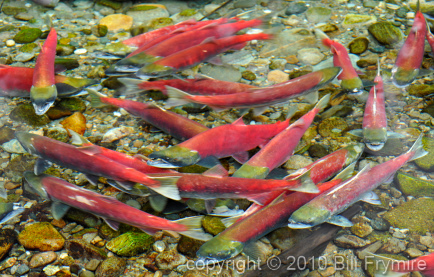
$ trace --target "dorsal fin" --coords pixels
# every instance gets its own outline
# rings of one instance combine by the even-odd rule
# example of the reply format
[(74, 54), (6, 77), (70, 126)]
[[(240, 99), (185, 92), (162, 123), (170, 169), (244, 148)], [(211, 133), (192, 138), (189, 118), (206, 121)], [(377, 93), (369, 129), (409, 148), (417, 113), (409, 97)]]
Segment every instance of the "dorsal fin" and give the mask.
[(12, 66), (7, 65), (3, 64), (0, 64), (0, 69), (5, 68), (11, 68)]
[(243, 117), (240, 117), (240, 118), (233, 122), (232, 125), (246, 126), (245, 125), (245, 124), (243, 120)]
[(228, 175), (228, 171), (220, 164), (217, 165), (209, 169), (203, 173), (202, 174), (202, 175), (210, 177), (219, 177), (217, 178), (227, 177)]

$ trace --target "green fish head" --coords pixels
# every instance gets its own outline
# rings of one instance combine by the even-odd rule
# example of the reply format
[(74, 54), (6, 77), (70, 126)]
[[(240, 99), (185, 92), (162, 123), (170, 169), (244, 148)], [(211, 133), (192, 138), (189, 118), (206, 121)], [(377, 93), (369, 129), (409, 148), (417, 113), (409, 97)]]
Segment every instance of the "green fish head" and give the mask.
[(49, 197), (43, 186), (42, 181), (43, 178), (47, 176), (47, 175), (44, 174), (40, 175), (39, 176), (30, 171), (26, 171), (25, 173), (24, 171), (24, 177), (32, 190), (40, 196), (45, 199), (49, 199)]
[(137, 71), (135, 75), (140, 78), (143, 79), (148, 79), (150, 78), (164, 76), (169, 74), (173, 72), (173, 68), (172, 68), (168, 66), (160, 65), (155, 63), (151, 63), (143, 67), (139, 70)]
[(36, 115), (43, 115), (52, 105), (56, 99), (57, 97), (57, 89), (55, 85), (51, 85), (53, 86), (43, 87), (36, 87), (32, 86), (31, 89), (30, 94), (30, 98), (35, 110)]
[(38, 155), (38, 151), (34, 148), (33, 143), (34, 141), (37, 137), (38, 136), (27, 132), (17, 132), (16, 131), (15, 136), (22, 146), (29, 154)]
[(293, 213), (289, 219), (288, 227), (293, 229), (308, 228), (313, 227), (324, 222), (329, 218), (331, 214), (329, 210), (318, 208), (308, 204), (306, 204)]
[(195, 164), (202, 159), (201, 158), (197, 151), (191, 150), (187, 148), (179, 146), (174, 146), (167, 149), (160, 151), (154, 152), (148, 157), (154, 160), (148, 161), (148, 165), (163, 168), (174, 168), (187, 166)]
[(411, 84), (414, 79), (418, 76), (419, 72), (419, 68), (415, 69), (406, 69), (399, 67), (394, 66), (394, 68), (392, 68), (392, 81), (394, 85), (400, 88), (406, 87), (407, 86)]
[(226, 238), (220, 236), (216, 236), (202, 245), (199, 249), (196, 254), (199, 259), (197, 260), (196, 264), (199, 266), (216, 263), (224, 260), (229, 259), (237, 255), (243, 251), (244, 245), (242, 242), (230, 240)]
[(386, 128), (379, 128), (375, 129), (363, 129), (363, 140), (368, 148), (373, 151), (378, 151), (382, 149), (387, 140), (387, 132)]
[(355, 78), (343, 80), (341, 82), (341, 88), (345, 91), (352, 95), (361, 95), (363, 92), (363, 85), (362, 81), (359, 77), (355, 77)]
[(344, 148), (348, 150), (345, 166), (347, 166), (357, 160), (363, 152), (364, 150), (365, 145), (362, 143), (356, 143), (349, 145)]

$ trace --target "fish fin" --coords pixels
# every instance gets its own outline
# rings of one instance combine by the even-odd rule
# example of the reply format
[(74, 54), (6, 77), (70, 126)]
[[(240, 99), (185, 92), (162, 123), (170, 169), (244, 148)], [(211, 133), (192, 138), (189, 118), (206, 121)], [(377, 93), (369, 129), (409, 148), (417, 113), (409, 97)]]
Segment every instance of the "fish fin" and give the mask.
[(146, 162), (150, 160), (149, 158), (143, 155), (139, 154), (135, 154), (133, 157), (138, 160), (142, 162)]
[(319, 97), (318, 95), (318, 91), (316, 91), (312, 92), (307, 94), (307, 95), (301, 97), (310, 104), (314, 104), (317, 103)]
[(237, 205), (234, 209), (230, 209), (226, 206), (218, 206), (217, 208), (216, 206), (210, 215), (214, 216), (223, 217), (230, 217), (239, 216), (243, 214), (244, 212), (244, 210), (240, 209)]
[(205, 199), (205, 207), (208, 214), (210, 214), (213, 210), (216, 204), (216, 199)]
[(84, 153), (91, 156), (102, 153), (101, 152), (101, 150), (98, 146), (91, 144), (93, 145), (89, 145), (78, 147), (77, 146), (77, 150), (79, 150)]
[(179, 232), (180, 234), (199, 240), (206, 241), (212, 238), (212, 235), (205, 233), (202, 228), (202, 220), (205, 216), (192, 216), (194, 217), (189, 217), (181, 219), (174, 221), (175, 222), (182, 225), (187, 226), (188, 230), (183, 232)]
[(331, 40), (324, 32), (318, 29), (314, 29), (314, 31), (315, 35), (319, 38), (324, 45), (330, 48), (331, 46), (332, 41)]
[(38, 158), (35, 164), (34, 169), (34, 173), (35, 175), (39, 175), (43, 173), (49, 168), (53, 165), (52, 164), (50, 161), (40, 158)]
[(388, 131), (387, 134), (387, 138), (398, 139), (402, 139), (406, 137), (406, 135), (390, 131)]
[(320, 111), (325, 108), (326, 108), (330, 100), (331, 95), (330, 94), (326, 94), (328, 95), (323, 96), (318, 102), (315, 106), (314, 109), (316, 109), (316, 110)]
[(247, 199), (253, 202), (254, 202), (259, 205), (264, 206), (265, 204), (269, 199), (269, 193), (271, 192), (265, 192), (267, 193), (256, 194), (249, 197), (247, 197)]
[(120, 223), (116, 221), (108, 219), (103, 217), (103, 219), (110, 228), (116, 231), (120, 228), (119, 227)]
[(216, 157), (212, 156), (209, 156), (199, 161), (197, 164), (204, 167), (211, 168), (217, 165), (220, 165), (220, 163), (218, 159)]
[(227, 229), (228, 228), (235, 223), (238, 219), (242, 217), (242, 215), (238, 215), (240, 216), (235, 216), (227, 218), (221, 219), (221, 221), (224, 225)]
[(76, 146), (82, 146), (84, 144), (91, 144), (88, 140), (79, 134), (74, 131), (70, 129), (67, 129), (69, 133), (71, 136), (71, 144), (75, 145)]
[(118, 78), (119, 83), (120, 82), (124, 85), (124, 89), (119, 93), (122, 95), (128, 95), (137, 94), (144, 91), (143, 89), (139, 87), (140, 84), (144, 82), (144, 81), (140, 79), (129, 78), (123, 77), (125, 78)]
[(249, 260), (253, 261), (253, 262), (261, 264), (260, 263), (264, 261), (265, 261), (267, 256), (263, 248), (263, 247), (260, 246), (258, 242), (251, 242), (244, 246), (243, 251), (246, 256), (248, 256)]
[(80, 89), (68, 84), (64, 83), (57, 83), (55, 84), (58, 95), (61, 96), (65, 97), (66, 96), (71, 96), (76, 93), (76, 92), (80, 90)]
[(369, 262), (375, 265), (374, 267), (374, 271), (373, 276), (378, 277), (397, 277), (406, 275), (409, 272), (393, 272), (390, 267), (393, 263), (397, 263), (398, 261), (397, 260), (386, 257), (368, 252), (365, 259), (365, 261), (367, 257), (374, 260)]
[(148, 234), (152, 236), (154, 236), (159, 230), (154, 229), (152, 228), (148, 228), (143, 227), (139, 228), (139, 229)]
[(202, 80), (200, 79), (211, 80), (215, 80), (215, 79), (209, 76), (202, 73), (198, 73), (194, 75), (194, 78), (197, 79)]
[(242, 164), (246, 163), (249, 159), (249, 153), (246, 151), (242, 151), (244, 152), (239, 152), (232, 155), (233, 158), (238, 162)]
[(342, 180), (346, 180), (352, 177), (355, 168), (356, 162), (354, 162), (349, 165), (333, 178), (333, 180), (341, 179)]
[(287, 106), (288, 108), (288, 110), (286, 116), (285, 120), (286, 119), (289, 119), (293, 117), (294, 115), (298, 110), (297, 105), (292, 105), (289, 101)]
[(203, 176), (206, 176), (219, 178), (224, 177), (228, 177), (229, 174), (227, 170), (220, 164), (217, 165), (209, 169), (202, 173)]
[(334, 215), (336, 216), (332, 216), (329, 220), (325, 221), (331, 224), (343, 227), (350, 227), (354, 224), (345, 217), (340, 215)]
[(355, 129), (348, 132), (348, 133), (354, 136), (359, 137), (361, 137), (359, 138), (363, 137), (363, 130), (361, 129)]
[(393, 182), (394, 178), (394, 174), (390, 175), (392, 176), (388, 176), (390, 177), (384, 181), (383, 184), (391, 184)]
[(57, 201), (53, 201), (51, 207), (51, 212), (53, 216), (54, 219), (59, 220), (66, 214), (70, 207), (70, 206), (63, 203)]
[(15, 209), (7, 214), (6, 216), (1, 219), (0, 224), (0, 225), (5, 223), (12, 219), (13, 218), (19, 215), (25, 211), (25, 208), (20, 207), (20, 208)]
[(318, 193), (319, 191), (318, 187), (315, 184), (310, 177), (310, 170), (308, 170), (299, 176), (291, 180), (290, 179), (291, 183), (293, 180), (299, 180), (300, 182), (300, 186), (293, 188), (288, 188), (289, 190), (294, 191), (298, 191), (308, 193)]
[(167, 92), (167, 94), (169, 98), (166, 103), (165, 107), (169, 107), (180, 106), (186, 104), (190, 103), (189, 102), (189, 101), (184, 99), (187, 97), (191, 95), (189, 94), (176, 88), (170, 87), (171, 86), (166, 86)]
[(361, 196), (360, 202), (361, 201), (374, 205), (380, 205), (382, 204), (377, 194), (372, 191), (369, 191), (365, 193)]
[(222, 57), (217, 56), (213, 57), (209, 59), (206, 60), (207, 62), (212, 64), (215, 65), (219, 66), (223, 65), (223, 63), (221, 58)]
[(98, 184), (98, 182), (99, 176), (94, 175), (90, 174), (88, 174), (84, 173), (84, 174), (86, 178), (92, 185), (97, 186)]
[(105, 107), (110, 105), (104, 104), (101, 100), (101, 98), (108, 97), (100, 93), (95, 90), (88, 88), (84, 89), (86, 90), (91, 98), (91, 100), (90, 102), (92, 107), (96, 108), (100, 108)]
[(175, 200), (180, 200), (181, 198), (179, 194), (179, 191), (176, 183), (180, 177), (176, 176), (178, 177), (166, 177), (150, 178), (152, 179), (160, 182), (160, 187), (153, 187), (149, 189), (151, 189), (160, 194), (168, 198)]
[(253, 108), (253, 112), (254, 116), (258, 116), (264, 113), (268, 108), (268, 106), (262, 106), (264, 107), (259, 107)]
[(409, 151), (408, 149), (408, 153), (414, 152), (413, 157), (410, 159), (413, 160), (417, 159), (424, 156), (429, 153), (428, 152), (424, 150), (422, 141), (423, 135), (422, 133), (418, 138), (413, 145)]
[(92, 53), (91, 57), (92, 55), (95, 58), (99, 59), (114, 60), (119, 60), (124, 58), (123, 56), (111, 54), (106, 52), (94, 52), (96, 53)]
[[(239, 113), (241, 117), (242, 117), (248, 113), (250, 109), (248, 108), (242, 108), (244, 109), (239, 109)], [(216, 111), (218, 110), (216, 108), (212, 108)]]
[(157, 194), (152, 195), (148, 196), (148, 199), (152, 208), (157, 212), (162, 212), (165, 208), (167, 204), (168, 200), (165, 196)]
[(10, 68), (13, 67), (8, 65), (2, 64), (0, 64), (0, 69)]
[(246, 126), (246, 125), (243, 120), (243, 117), (242, 116), (236, 120), (233, 122), (232, 121), (232, 125), (239, 126)]

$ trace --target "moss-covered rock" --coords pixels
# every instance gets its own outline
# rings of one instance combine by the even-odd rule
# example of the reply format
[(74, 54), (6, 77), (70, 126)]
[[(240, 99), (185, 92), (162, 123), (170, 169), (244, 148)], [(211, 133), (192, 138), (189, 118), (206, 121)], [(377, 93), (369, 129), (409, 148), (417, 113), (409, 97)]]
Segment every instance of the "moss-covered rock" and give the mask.
[(114, 230), (104, 222), (100, 227), (98, 231), (99, 236), (103, 238), (104, 239), (108, 240), (112, 239), (121, 235), (121, 232), (118, 230)]
[(70, 255), (74, 258), (78, 258), (97, 259), (102, 260), (108, 257), (105, 251), (81, 239), (70, 239), (65, 242), (65, 247)]
[(403, 33), (402, 32), (398, 27), (394, 26), (391, 22), (384, 21), (382, 22), (375, 23), (369, 26), (368, 29), (369, 33), (379, 42), (384, 45), (390, 46), (395, 44), (401, 41), (404, 37)]
[(21, 122), (25, 123), (29, 125), (37, 127), (38, 126), (42, 126), (47, 124), (51, 121), (50, 120), (47, 115), (36, 115), (35, 111), (31, 103), (25, 103), (19, 105), (12, 110), (9, 116), (12, 121)]
[(58, 58), (57, 58), (55, 60), (55, 65), (61, 66), (68, 70), (74, 69), (79, 67), (80, 65), (77, 59)]
[(434, 171), (434, 138), (428, 137), (423, 137), (422, 139), (423, 147), (428, 153), (428, 154), (420, 158), (415, 160), (416, 165), (422, 169), (430, 172)]
[(61, 56), (67, 56), (73, 54), (73, 53), (75, 50), (77, 48), (71, 45), (64, 45), (58, 44), (56, 48), (56, 55)]
[(247, 80), (252, 81), (256, 79), (256, 75), (251, 71), (250, 70), (246, 70), (242, 72), (242, 78), (246, 79)]
[(115, 277), (122, 276), (126, 266), (126, 261), (121, 258), (117, 257), (114, 256), (107, 259), (102, 262), (97, 269), (95, 273), (95, 277)]
[(7, 254), (12, 247), (17, 237), (17, 236), (14, 230), (8, 229), (1, 229), (0, 232), (0, 260)]
[(389, 139), (388, 139), (383, 147), (383, 148), (378, 151), (373, 151), (368, 148), (365, 149), (365, 152), (369, 153), (370, 155), (381, 156), (389, 156), (391, 155), (396, 156), (402, 154), (404, 151), (404, 146), (405, 146), (402, 139), (396, 138), (391, 138)]
[(226, 229), (226, 228), (219, 217), (211, 216), (205, 216), (202, 221), (202, 225), (206, 232), (207, 232), (213, 235), (216, 235), (220, 233)]
[(363, 37), (359, 37), (350, 42), (348, 46), (350, 53), (356, 54), (360, 54), (364, 52), (368, 49), (369, 44), (369, 40), (367, 38)]
[(173, 19), (168, 17), (163, 17), (161, 18), (156, 18), (151, 21), (148, 25), (149, 28), (152, 29), (156, 29), (168, 26), (173, 24)]
[(387, 220), (392, 226), (401, 229), (408, 229), (413, 232), (416, 232), (420, 234), (424, 234), (427, 232), (434, 232), (434, 221), (431, 219), (434, 218), (434, 199), (428, 198), (420, 198), (418, 199), (414, 199), (403, 204), (390, 211), (383, 215), (383, 218)]
[(106, 244), (106, 248), (120, 256), (134, 256), (140, 253), (147, 252), (151, 247), (155, 240), (153, 237), (145, 233), (132, 232), (128, 232), (121, 235), (111, 240)]
[(411, 84), (407, 89), (408, 93), (411, 95), (419, 97), (424, 97), (429, 95), (434, 94), (434, 85), (422, 84)]
[(197, 240), (184, 236), (182, 236), (178, 243), (177, 248), (178, 252), (185, 255), (190, 257), (193, 258), (196, 256), (196, 253), (200, 247), (204, 244), (204, 241)]
[(122, 3), (117, 1), (105, 0), (97, 0), (96, 3), (104, 6), (109, 7), (115, 10), (117, 10), (121, 9), (122, 5)]
[[(372, 277), (376, 276), (375, 272), (379, 269), (375, 267), (376, 263), (378, 266), (378, 261), (374, 261), (373, 257), (372, 256), (365, 259), (364, 258), (364, 262), (366, 262), (364, 268), (367, 274)], [(401, 260), (403, 261), (408, 260), (404, 257), (399, 255), (389, 254), (381, 254), (383, 257), (395, 260)]]
[(5, 175), (10, 179), (15, 182), (16, 181), (20, 181), (25, 171), (33, 170), (34, 165), (36, 158), (32, 156), (28, 155), (19, 155), (12, 159), (7, 165), (5, 169)]
[(31, 53), (36, 50), (37, 46), (38, 47), (36, 43), (29, 43), (24, 45), (19, 48), (19, 52), (27, 53)]
[(57, 251), (63, 248), (65, 241), (63, 237), (50, 223), (46, 222), (39, 222), (27, 226), (18, 236), (18, 241), (27, 249), (36, 249), (40, 251)]
[(86, 108), (86, 103), (85, 105), (84, 101), (79, 98), (73, 97), (69, 97), (71, 98), (63, 98), (58, 102), (56, 103), (55, 107), (59, 107), (57, 108), (68, 110), (72, 112), (84, 112)]
[(107, 26), (102, 24), (98, 24), (98, 25), (92, 27), (92, 29), (91, 29), (93, 34), (98, 37), (102, 37), (106, 36), (108, 32), (108, 28)]
[(99, 231), (97, 229), (93, 228), (87, 228), (73, 234), (72, 235), (70, 238), (75, 239), (83, 239), (83, 235), (84, 236), (87, 234), (95, 234)]
[(18, 14), (19, 13), (25, 12), (27, 11), (26, 8), (22, 7), (6, 6), (2, 8), (2, 12), (6, 14), (6, 15), (10, 15), (14, 16)]
[(433, 182), (416, 178), (412, 176), (399, 172), (395, 178), (401, 191), (406, 195), (410, 195), (416, 197), (434, 197), (434, 186)]
[(4, 126), (0, 128), (0, 144), (2, 144), (11, 140), (14, 138), (14, 131), (10, 128), (6, 126)]
[(65, 143), (69, 141), (69, 137), (68, 133), (64, 128), (54, 127), (52, 128), (51, 128), (44, 130), (44, 135), (48, 137)]
[(339, 117), (331, 117), (324, 120), (319, 124), (318, 129), (318, 133), (323, 137), (330, 137), (335, 138), (341, 136), (343, 132), (347, 130), (348, 126), (348, 125), (345, 120)]
[(17, 43), (29, 43), (33, 42), (39, 38), (42, 34), (42, 32), (40, 29), (36, 28), (27, 28), (29, 29), (24, 29), (20, 31), (14, 36), (13, 40)]
[(95, 216), (77, 209), (71, 208), (71, 210), (70, 208), (65, 216), (65, 218), (78, 223), (85, 226), (90, 227), (94, 227), (100, 224), (100, 220)]

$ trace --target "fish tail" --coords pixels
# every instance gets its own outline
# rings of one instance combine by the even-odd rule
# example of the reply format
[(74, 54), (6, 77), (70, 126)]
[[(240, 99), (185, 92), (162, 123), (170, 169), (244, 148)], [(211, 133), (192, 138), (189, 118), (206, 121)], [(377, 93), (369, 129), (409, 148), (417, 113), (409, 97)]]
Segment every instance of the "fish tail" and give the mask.
[(206, 241), (212, 238), (212, 235), (205, 233), (203, 229), (202, 228), (202, 220), (205, 216), (192, 216), (194, 217), (189, 217), (181, 219), (175, 221), (176, 223), (184, 225), (188, 229), (187, 231), (179, 232), (179, 233), (188, 237), (193, 238), (199, 240)]
[(341, 179), (342, 180), (346, 180), (352, 177), (355, 168), (356, 162), (354, 162), (349, 165), (333, 178), (333, 180)]
[(417, 0), (416, 9), (417, 12), (421, 11), (420, 10), (420, 0)]
[(407, 274), (409, 272), (394, 272), (392, 268), (392, 265), (398, 261), (393, 259), (392, 259), (371, 253), (367, 252), (365, 257), (364, 260), (369, 262), (375, 265), (374, 268), (374, 272), (373, 276), (380, 277), (397, 277), (402, 276)]
[(289, 180), (287, 181), (292, 183), (295, 179), (296, 180), (298, 181), (300, 185), (297, 187), (293, 188), (289, 188), (290, 190), (303, 192), (308, 193), (318, 193), (319, 191), (318, 187), (315, 184), (312, 180), (310, 176), (310, 170), (308, 170), (299, 176), (291, 180)]
[(320, 111), (325, 108), (326, 108), (330, 100), (331, 95), (329, 94), (326, 95), (320, 99), (316, 105), (315, 104), (315, 109), (319, 111)]
[(179, 200), (181, 199), (177, 185), (177, 182), (180, 177), (176, 176), (177, 177), (171, 176), (169, 177), (164, 177), (150, 178), (153, 180), (159, 182), (160, 186), (158, 187), (150, 187), (151, 189), (160, 194), (168, 198), (175, 200)]
[(188, 98), (191, 95), (181, 90), (168, 86), (166, 86), (167, 92), (167, 94), (169, 98), (166, 104), (166, 107), (171, 107), (183, 105), (189, 103)]
[(221, 221), (224, 225), (227, 229), (228, 228), (236, 222), (237, 222), (237, 220), (243, 217), (243, 214), (240, 215), (227, 218), (221, 219)]
[(119, 81), (124, 85), (124, 89), (119, 93), (122, 95), (128, 95), (137, 94), (144, 91), (140, 86), (141, 83), (145, 82), (147, 82), (139, 79), (129, 78), (118, 78)]
[(411, 148), (408, 152), (409, 153), (413, 153), (412, 156), (411, 160), (414, 160), (422, 157), (429, 153), (423, 149), (423, 134), (421, 134), (415, 142)]
[(101, 108), (107, 106), (109, 106), (108, 105), (102, 102), (101, 98), (103, 98), (108, 97), (100, 93), (95, 90), (91, 89), (86, 89), (86, 90), (91, 98), (91, 106), (95, 108)]
[(316, 36), (320, 39), (324, 46), (331, 48), (333, 41), (322, 31), (318, 29), (314, 29), (314, 32)]

